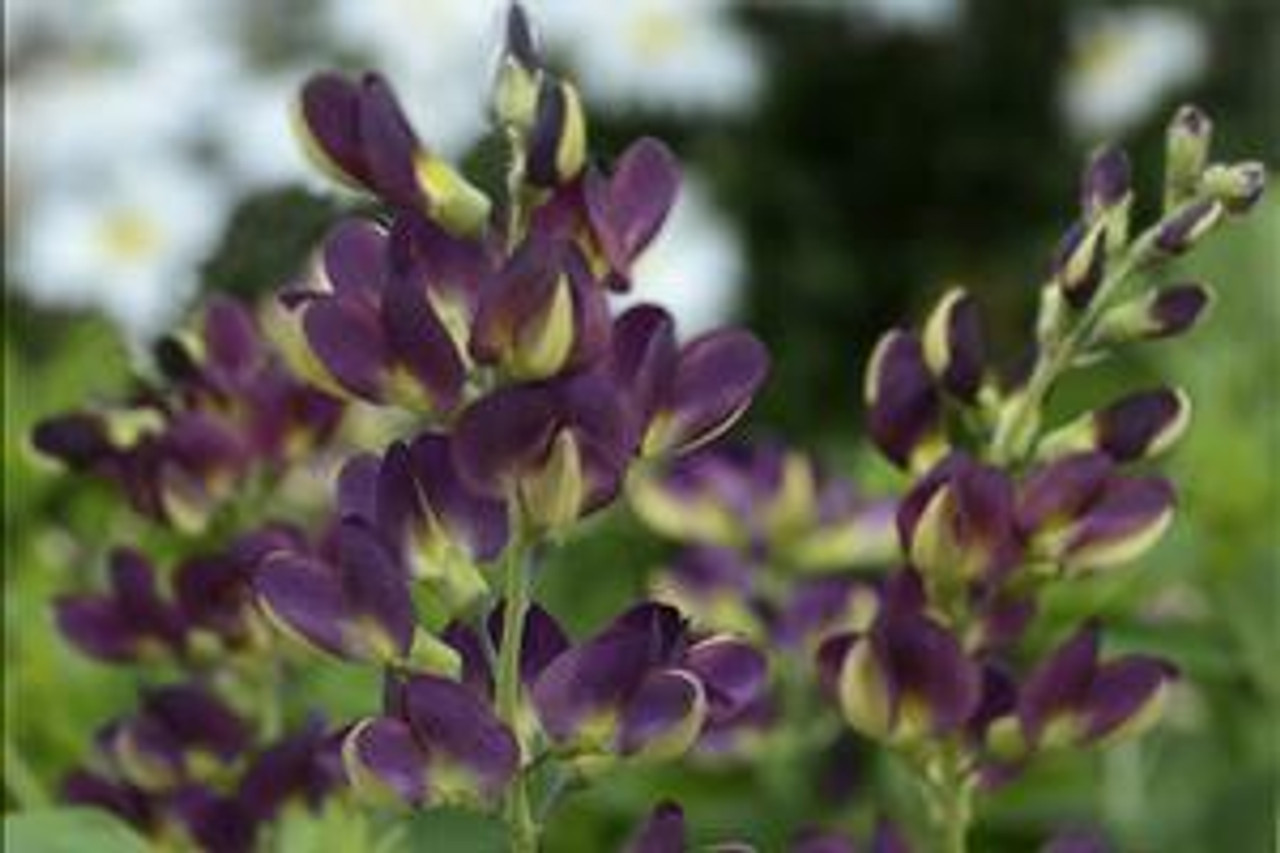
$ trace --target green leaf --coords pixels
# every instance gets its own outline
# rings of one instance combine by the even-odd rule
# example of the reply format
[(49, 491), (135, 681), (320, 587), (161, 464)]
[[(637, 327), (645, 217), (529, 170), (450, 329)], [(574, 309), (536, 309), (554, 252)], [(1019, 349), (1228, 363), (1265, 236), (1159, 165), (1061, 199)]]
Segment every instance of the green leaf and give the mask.
[(60, 808), (5, 815), (4, 820), (4, 849), (10, 853), (77, 853), (91, 849), (97, 853), (146, 853), (151, 849), (148, 843), (124, 823), (107, 813), (99, 810), (78, 808)]

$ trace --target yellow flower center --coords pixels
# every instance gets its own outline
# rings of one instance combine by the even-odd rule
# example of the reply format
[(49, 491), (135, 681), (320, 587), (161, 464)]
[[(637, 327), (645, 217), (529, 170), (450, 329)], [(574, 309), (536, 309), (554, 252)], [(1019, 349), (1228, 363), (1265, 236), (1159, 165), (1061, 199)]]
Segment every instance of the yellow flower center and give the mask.
[(142, 258), (153, 252), (161, 241), (161, 232), (153, 218), (137, 210), (123, 210), (114, 214), (101, 225), (100, 238), (102, 246), (112, 257), (127, 261)]
[(674, 15), (662, 11), (652, 10), (638, 16), (633, 20), (630, 34), (632, 43), (637, 51), (643, 58), (652, 60), (667, 56), (676, 51), (685, 40), (687, 35), (681, 21)]

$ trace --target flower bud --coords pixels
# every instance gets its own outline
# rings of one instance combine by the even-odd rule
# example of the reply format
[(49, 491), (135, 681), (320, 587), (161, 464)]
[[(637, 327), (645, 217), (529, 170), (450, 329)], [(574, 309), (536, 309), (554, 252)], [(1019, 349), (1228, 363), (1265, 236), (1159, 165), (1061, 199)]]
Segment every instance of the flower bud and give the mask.
[(1095, 221), (1129, 199), (1131, 194), (1131, 168), (1127, 154), (1120, 148), (1113, 146), (1105, 146), (1095, 151), (1085, 169), (1081, 185), (1081, 203), (1083, 216), (1089, 222)]
[(1139, 297), (1110, 309), (1101, 317), (1092, 338), (1096, 344), (1107, 345), (1120, 344), (1142, 339), (1160, 339), (1181, 334), (1191, 329), (1205, 316), (1214, 299), (1213, 291), (1208, 287), (1195, 283), (1183, 283), (1153, 289)]
[(417, 182), (426, 200), (427, 211), (434, 220), (452, 234), (461, 236), (478, 234), (483, 230), (489, 216), (491, 203), (487, 196), (444, 159), (424, 151), (418, 151), (414, 158), (414, 171)]
[(545, 73), (540, 80), (535, 116), (530, 134), (526, 166), (527, 181), (533, 186), (548, 189), (572, 181), (582, 170), (586, 161), (586, 121), (579, 93), (574, 85)]
[(1208, 168), (1204, 174), (1202, 184), (1204, 191), (1217, 200), (1232, 214), (1242, 214), (1251, 209), (1263, 195), (1267, 178), (1266, 168), (1261, 162), (1247, 161), (1230, 165), (1217, 164)]
[(1053, 276), (1065, 300), (1073, 309), (1080, 310), (1087, 306), (1104, 278), (1107, 249), (1104, 224), (1100, 222), (1089, 225), (1079, 221), (1064, 236), (1058, 247), (1053, 265)]
[(943, 296), (927, 320), (923, 333), (923, 351), (929, 369), (947, 391), (959, 399), (972, 403), (976, 400), (982, 381), (984, 349), (980, 320), (974, 299), (962, 288), (952, 288)]
[(1074, 452), (1100, 450), (1119, 463), (1154, 457), (1164, 452), (1183, 435), (1189, 422), (1191, 406), (1190, 399), (1179, 389), (1161, 388), (1130, 395), (1098, 411), (1087, 413), (1046, 436), (1037, 452), (1043, 458), (1050, 458)]
[(564, 428), (552, 441), (549, 453), (541, 466), (526, 473), (519, 482), (519, 498), (525, 517), (536, 529), (557, 530), (572, 524), (582, 513), (586, 500), (586, 489), (581, 451), (572, 431)]
[(1014, 521), (1014, 495), (1012, 482), (998, 469), (978, 464), (958, 453), (937, 466), (908, 493), (899, 510), (898, 523), (902, 544), (912, 563), (926, 579), (952, 590), (979, 579), (996, 577), (1013, 566), (1018, 556)]
[(1160, 224), (1155, 246), (1167, 255), (1180, 255), (1188, 250), (1219, 224), (1225, 212), (1225, 208), (1220, 201), (1202, 201), (1184, 207), (1165, 217)]
[(541, 57), (533, 30), (524, 8), (518, 3), (512, 3), (508, 11), (506, 26), (506, 44), (494, 87), (493, 100), (494, 114), (499, 124), (508, 125), (525, 134), (533, 126), (538, 96), (538, 82), (541, 72)]
[(883, 335), (872, 354), (865, 377), (864, 392), (868, 415), (868, 431), (877, 445), (888, 458), (903, 468), (922, 469), (936, 461), (945, 451), (945, 437), (942, 431), (941, 402), (919, 340), (907, 331), (893, 330)]
[(1172, 119), (1166, 134), (1166, 170), (1164, 200), (1164, 208), (1168, 213), (1195, 195), (1199, 187), (1201, 178), (1206, 166), (1212, 134), (1212, 121), (1196, 107), (1187, 105), (1180, 108)]

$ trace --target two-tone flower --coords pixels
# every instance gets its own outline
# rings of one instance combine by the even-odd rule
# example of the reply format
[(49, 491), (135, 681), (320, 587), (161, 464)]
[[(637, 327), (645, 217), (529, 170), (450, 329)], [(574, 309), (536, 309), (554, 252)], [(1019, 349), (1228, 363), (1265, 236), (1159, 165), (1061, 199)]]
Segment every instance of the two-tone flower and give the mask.
[(95, 659), (112, 662), (130, 662), (162, 656), (183, 660), (205, 657), (217, 649), (233, 651), (253, 645), (258, 634), (248, 581), (248, 571), (253, 561), (248, 552), (257, 540), (282, 535), (270, 527), (246, 536), (225, 551), (187, 559), (173, 571), (171, 589), (165, 589), (152, 562), (143, 554), (130, 548), (116, 548), (109, 557), (109, 584), (106, 591), (63, 595), (54, 603), (58, 629), (78, 650)]
[(367, 519), (350, 514), (337, 522), (317, 549), (301, 543), (293, 547), (276, 547), (262, 555), (253, 572), (252, 584), (262, 609), (280, 629), (309, 645), (340, 658), (381, 662), (403, 661), (412, 649), (416, 624), (407, 571), (392, 548)]
[(639, 305), (627, 311), (615, 320), (609, 371), (622, 392), (637, 433), (641, 454), (648, 456), (686, 452), (721, 436), (744, 412), (768, 375), (769, 359), (763, 345), (750, 333), (732, 328), (708, 332), (682, 345), (677, 344), (674, 319), (664, 310), (654, 305)]
[(884, 592), (877, 617), (867, 632), (832, 635), (818, 650), (818, 664), (823, 683), (837, 695), (846, 720), (858, 731), (874, 739), (898, 745), (947, 735), (963, 728), (978, 707), (981, 696), (981, 668), (967, 655), (959, 639), (950, 630), (925, 612), (921, 579), (907, 570), (896, 574)]
[(1037, 455), (1045, 459), (1076, 452), (1101, 451), (1117, 462), (1122, 463), (1154, 457), (1169, 449), (1184, 433), (1190, 421), (1191, 403), (1189, 397), (1178, 388), (1158, 388), (1130, 394), (1102, 408), (1086, 413), (1051, 431), (1038, 442)]
[(488, 199), (457, 170), (422, 144), (387, 81), (376, 73), (366, 73), (354, 78), (331, 72), (313, 76), (303, 87), (298, 108), (299, 127), (304, 146), (326, 173), (342, 183), (368, 192), (392, 206), (421, 210), (454, 233), (475, 233), (486, 225), (490, 207)]
[(660, 533), (675, 540), (734, 549), (770, 564), (806, 571), (825, 571), (884, 561), (897, 554), (892, 525), (893, 502), (866, 498), (858, 494), (852, 483), (825, 470), (811, 457), (774, 445), (721, 447), (676, 461), (669, 469), (634, 480), (628, 493), (633, 505), (644, 521)]
[(1154, 476), (1132, 476), (1117, 472), (1115, 462), (1101, 451), (1070, 454), (1036, 468), (1019, 487), (1017, 515), (1019, 528), (1032, 560), (1041, 560), (1070, 573), (1083, 573), (1106, 568), (1134, 560), (1157, 542), (1171, 521), (1176, 497), (1168, 480)]
[(730, 720), (747, 708), (764, 688), (767, 673), (763, 656), (744, 643), (726, 635), (694, 638), (680, 614), (669, 606), (647, 603), (632, 608), (595, 636), (566, 650), (549, 663), (533, 684), (531, 696), (544, 732), (558, 748), (576, 756), (622, 756), (673, 757), (688, 751), (708, 724)]
[(948, 445), (944, 419), (947, 402), (962, 406), (978, 406), (987, 376), (985, 345), (977, 309), (971, 296), (962, 288), (952, 288), (941, 297), (924, 326), (922, 336), (901, 328), (889, 331), (878, 341), (868, 364), (864, 384), (864, 400), (867, 412), (867, 429), (872, 440), (891, 461), (905, 469), (922, 472), (945, 455)]
[(1098, 625), (1088, 624), (1063, 643), (1030, 673), (1019, 689), (1015, 716), (1027, 749), (1048, 749), (1106, 743), (1140, 735), (1157, 721), (1177, 673), (1174, 667), (1162, 659), (1140, 654), (1124, 655), (1104, 661), (1101, 655)]
[(369, 798), (416, 808), (446, 804), (480, 806), (495, 802), (520, 767), (520, 747), (513, 733), (498, 719), (488, 701), (460, 682), (433, 675), (414, 675), (389, 683), (384, 714), (354, 723), (341, 749), (347, 773), (355, 789)]

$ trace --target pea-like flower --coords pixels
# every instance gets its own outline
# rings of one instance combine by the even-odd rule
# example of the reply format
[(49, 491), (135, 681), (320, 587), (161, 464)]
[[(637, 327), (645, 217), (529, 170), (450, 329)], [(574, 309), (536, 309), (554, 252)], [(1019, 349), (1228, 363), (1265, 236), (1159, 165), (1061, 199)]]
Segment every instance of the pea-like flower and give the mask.
[(639, 433), (641, 451), (645, 455), (686, 452), (723, 434), (742, 415), (768, 374), (768, 356), (762, 344), (752, 335), (742, 330), (728, 329), (709, 332), (678, 347), (674, 321), (666, 311), (654, 305), (640, 305), (626, 311), (614, 324), (611, 372), (623, 392)]
[(451, 804), (483, 805), (494, 802), (520, 767), (520, 748), (512, 732), (499, 721), (487, 701), (462, 683), (431, 675), (415, 675), (390, 686), (385, 714), (355, 723), (343, 745), (344, 764), (355, 788), (371, 798), (417, 807)]
[(263, 609), (281, 629), (318, 649), (341, 658), (376, 661), (401, 661), (412, 648), (416, 621), (405, 568), (374, 527), (364, 518), (349, 516), (338, 521), (319, 548), (298, 547), (274, 549), (263, 555), (254, 571), (252, 583)]
[(727, 635), (693, 638), (679, 613), (666, 605), (647, 603), (635, 606), (594, 637), (563, 652), (546, 667), (533, 685), (532, 698), (544, 731), (557, 745), (573, 754), (672, 757), (688, 751), (708, 723), (729, 720), (744, 710), (759, 694), (767, 680), (764, 658), (748, 645)]
[(1089, 623), (1048, 656), (1028, 677), (1019, 692), (1016, 714), (1022, 735), (1030, 749), (1050, 748), (1111, 742), (1140, 734), (1157, 721), (1171, 685), (1176, 677), (1176, 670), (1168, 662), (1147, 655), (1131, 654), (1105, 661), (1101, 659), (1098, 626)]
[(818, 665), (825, 684), (837, 694), (846, 719), (855, 729), (874, 739), (899, 744), (950, 734), (965, 725), (977, 708), (981, 697), (981, 674), (979, 666), (967, 656), (958, 638), (950, 630), (924, 612), (923, 588), (918, 576), (908, 570), (897, 573), (884, 593), (876, 619), (867, 632), (835, 635), (827, 640), (818, 650)]
[(428, 150), (419, 140), (388, 82), (377, 73), (366, 73), (354, 79), (335, 73), (323, 73), (310, 78), (302, 89), (298, 111), (299, 127), (305, 147), (319, 165), (330, 175), (344, 184), (366, 190), (394, 207), (421, 209), (452, 231), (473, 234), (486, 224), (490, 206), (488, 199), (449, 164)]
[(1086, 413), (1047, 434), (1037, 445), (1037, 455), (1048, 458), (1074, 452), (1099, 450), (1118, 462), (1123, 463), (1157, 456), (1175, 444), (1184, 433), (1190, 421), (1191, 405), (1189, 397), (1179, 389), (1158, 388), (1128, 395), (1098, 410)]
[(1155, 544), (1170, 523), (1174, 506), (1174, 491), (1166, 479), (1152, 476), (1130, 476), (1118, 473), (1111, 458), (1101, 452), (1087, 452), (1068, 455), (1040, 467), (1021, 485), (1018, 498), (1018, 521), (1032, 557), (1042, 558), (1070, 573), (1089, 572), (1132, 561)]
[(823, 571), (887, 561), (897, 555), (893, 529), (894, 502), (861, 497), (852, 483), (825, 470), (807, 455), (776, 445), (720, 447), (679, 460), (664, 472), (635, 479), (629, 494), (635, 508), (645, 522), (664, 535), (683, 542), (706, 544), (739, 550), (751, 560), (802, 571)]

